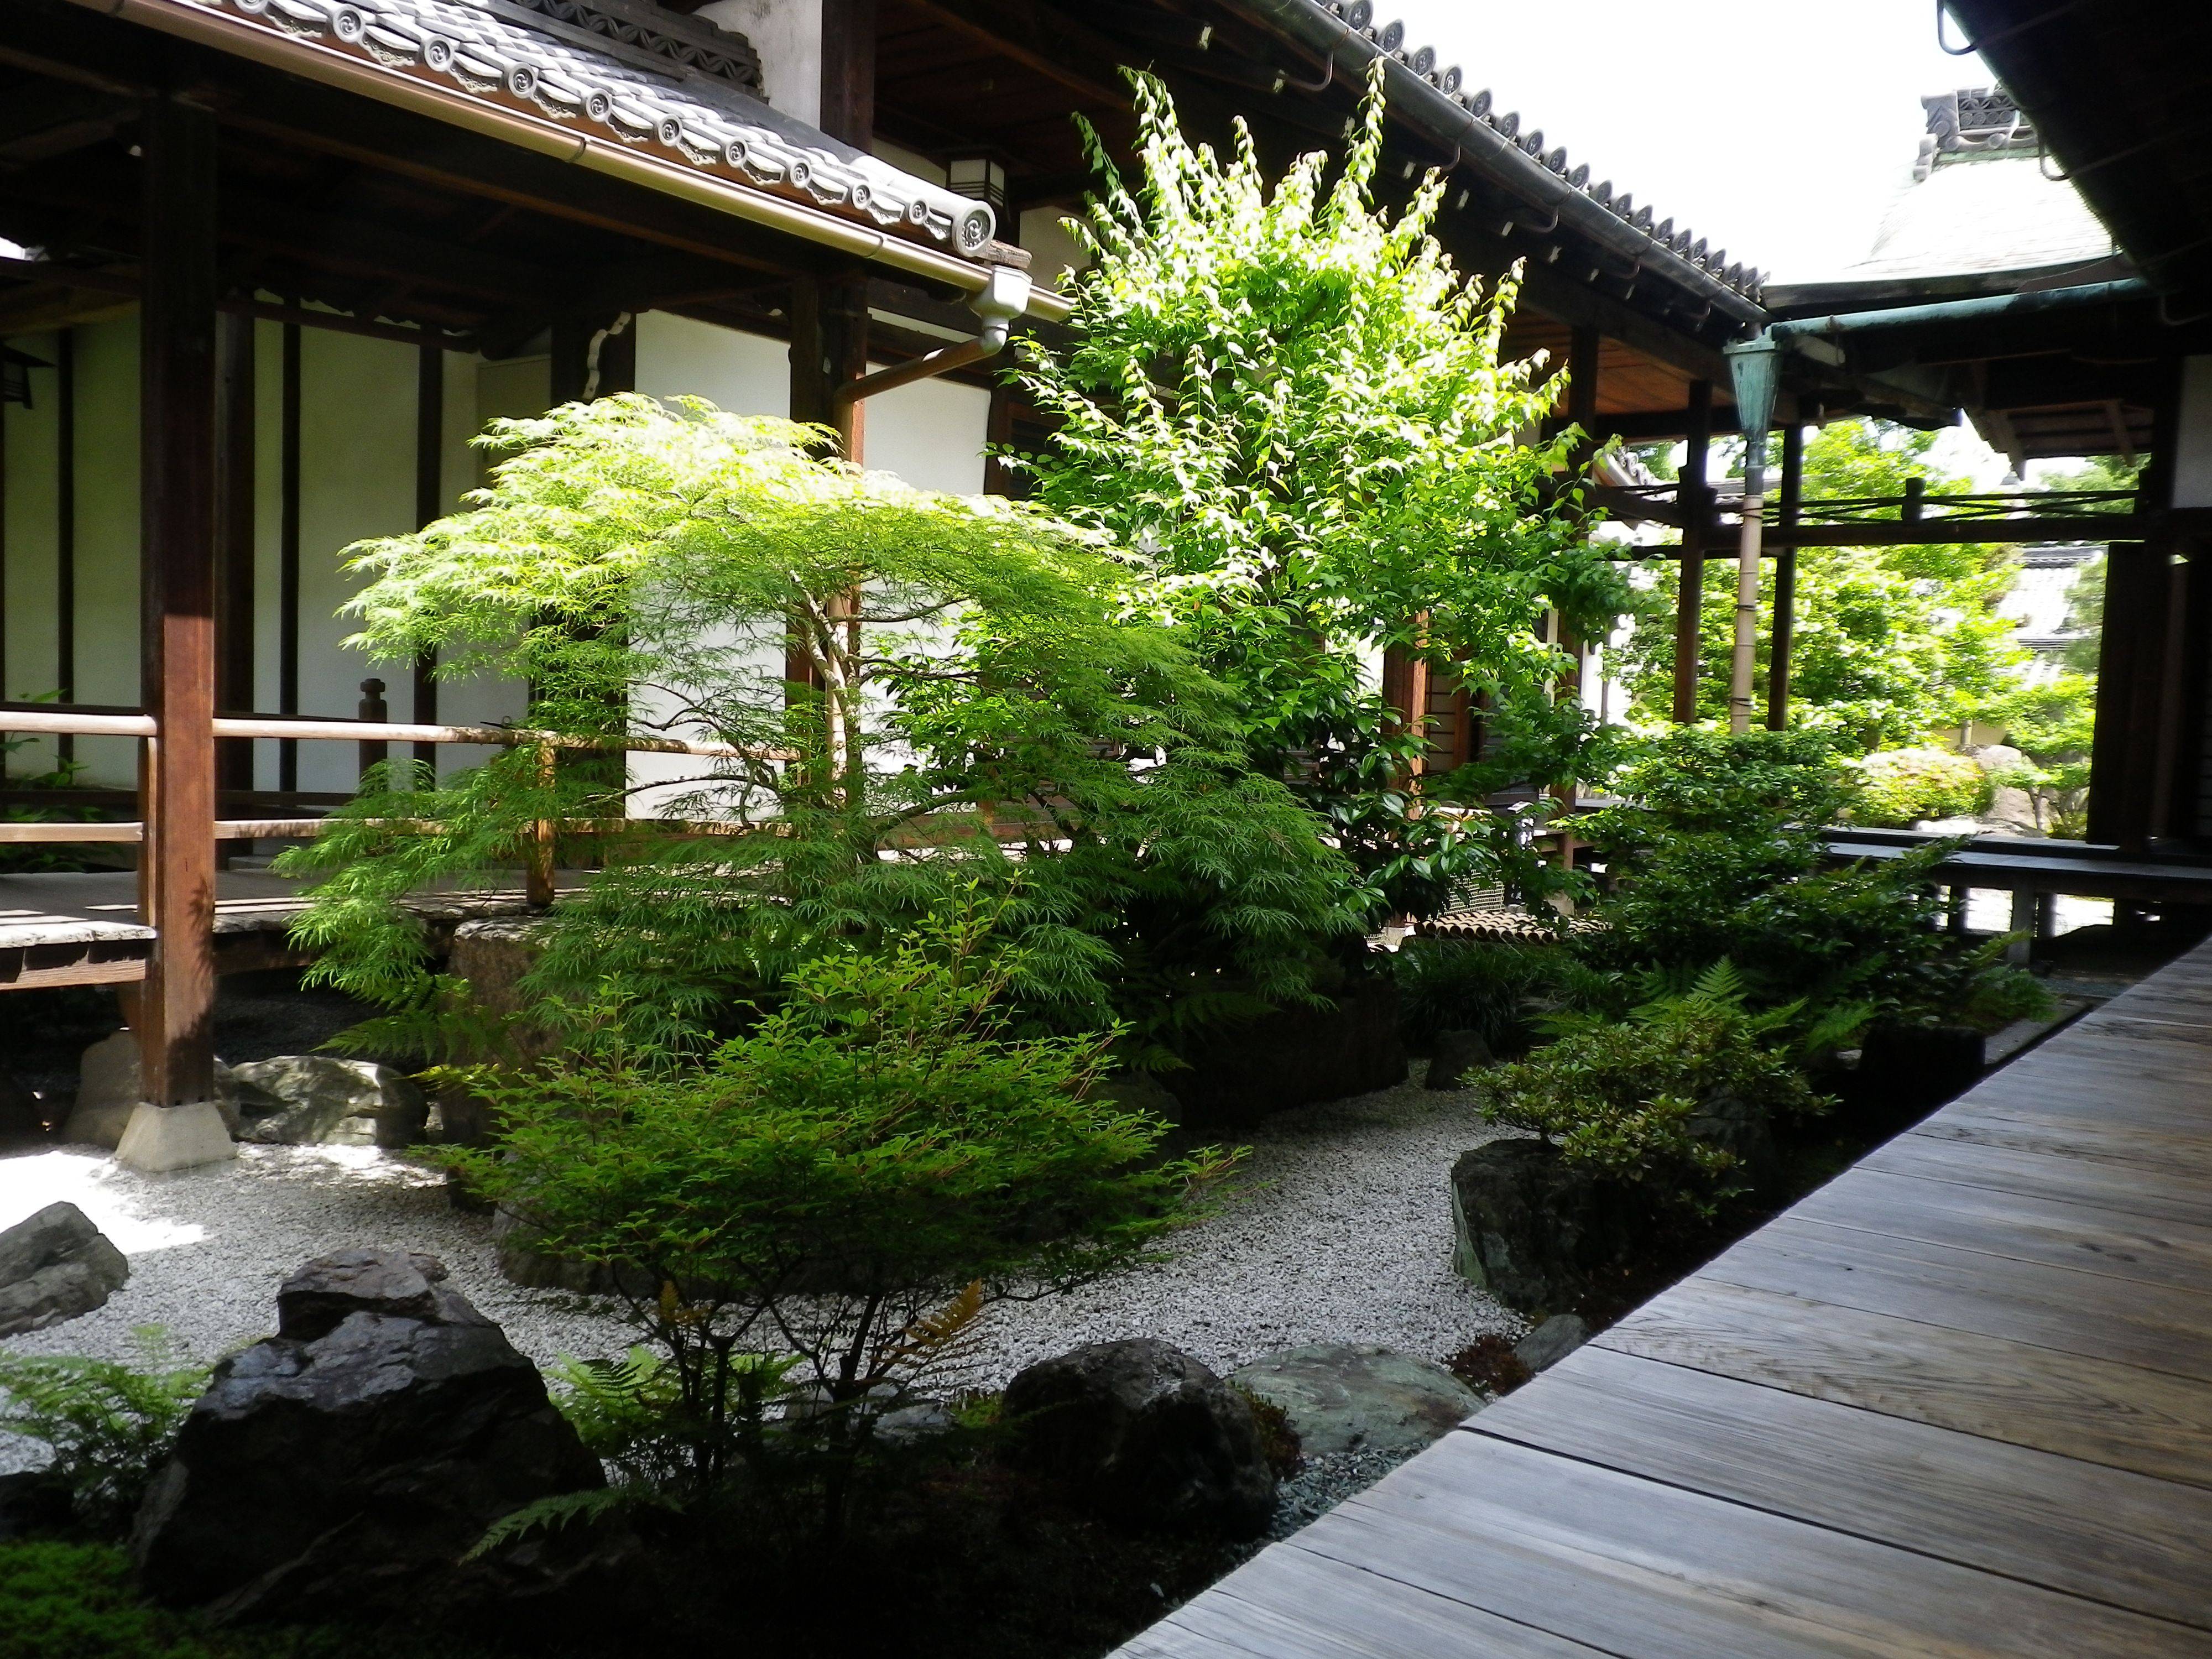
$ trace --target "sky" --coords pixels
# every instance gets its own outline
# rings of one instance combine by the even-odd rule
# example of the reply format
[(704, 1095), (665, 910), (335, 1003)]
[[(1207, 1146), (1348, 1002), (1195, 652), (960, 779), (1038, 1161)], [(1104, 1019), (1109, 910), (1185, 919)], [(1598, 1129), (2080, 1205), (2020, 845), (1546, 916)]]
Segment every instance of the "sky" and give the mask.
[(1588, 161), (1593, 173), (1740, 259), (1783, 282), (1821, 277), (1867, 252), (1887, 205), (1908, 179), (1924, 125), (1921, 96), (1990, 82), (1978, 58), (1950, 58), (1938, 47), (1931, 0), (1377, 0), (1376, 19), (1404, 18), (1408, 47), (1433, 44), (1441, 64), (1459, 64), (1469, 88), (1492, 88), (1499, 110), (1520, 111), (1522, 133), (1540, 127), (1547, 146), (1566, 145), (1570, 167)]

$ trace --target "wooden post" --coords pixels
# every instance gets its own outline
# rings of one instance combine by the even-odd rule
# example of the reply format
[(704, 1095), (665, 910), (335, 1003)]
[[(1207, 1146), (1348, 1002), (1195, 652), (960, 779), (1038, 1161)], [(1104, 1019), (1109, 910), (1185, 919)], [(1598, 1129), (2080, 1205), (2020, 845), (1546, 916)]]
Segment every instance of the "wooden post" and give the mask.
[[(383, 695), (386, 688), (382, 678), (370, 677), (360, 682), (361, 696), (357, 707), (358, 717), (363, 720), (384, 722), (389, 720), (389, 711)], [(364, 739), (358, 744), (358, 775), (364, 778), (372, 768), (384, 764), (388, 759), (388, 743), (382, 739)]]
[(151, 740), (140, 872), (143, 912), (157, 933), (147, 967), (140, 1030), (143, 1099), (162, 1108), (213, 1099), (215, 854), (216, 523), (214, 508), (216, 301), (216, 133), (212, 116), (168, 97), (148, 99), (143, 112), (144, 283), (141, 313), (142, 699), (160, 734)]
[[(2133, 853), (2146, 851), (2153, 830), (2168, 631), (2163, 611), (2170, 601), (2169, 544), (2162, 540), (2113, 544), (2108, 548), (2106, 601), (2100, 647), (2087, 811), (2087, 838)], [(2178, 367), (2156, 409), (2151, 454), (2139, 483), (2136, 506), (2141, 514), (2158, 513), (2172, 506), (2174, 452), (2179, 440), (2180, 385)]]
[(1787, 538), (1801, 520), (1804, 428), (1794, 420), (1784, 428), (1777, 527), (1782, 544), (1776, 556), (1768, 694), (1767, 726), (1772, 731), (1787, 729), (1794, 630), (1797, 552)]
[[(444, 348), (431, 343), (418, 349), (416, 463), (416, 524), (420, 529), (442, 516), (445, 502), (443, 483)], [(438, 686), (434, 677), (435, 653), (425, 653), (416, 659), (411, 673), (411, 718), (417, 724), (436, 724), (438, 717)], [(413, 745), (412, 758), (418, 770), (427, 766), (435, 779), (438, 744), (420, 742)]]
[[(838, 403), (836, 389), (866, 374), (868, 319), (865, 300), (865, 277), (849, 270), (830, 277), (801, 276), (793, 280), (789, 312), (792, 336), (789, 356), (791, 418), (831, 427), (836, 431), (840, 452), (856, 463), (863, 459), (865, 427), (860, 402)], [(796, 687), (813, 687), (816, 677), (811, 660), (795, 647), (787, 651), (786, 679)]]
[[(526, 901), (532, 908), (549, 908), (555, 899), (556, 823), (548, 816), (534, 820), (526, 878)], [(537, 750), (537, 779), (539, 788), (550, 794), (557, 781), (557, 751), (550, 744), (540, 744)]]
[[(255, 711), (254, 626), (256, 388), (254, 319), (228, 313), (217, 318), (215, 502), (216, 553), (216, 647), (218, 654), (216, 706), (225, 713)], [(227, 739), (219, 745), (219, 788), (249, 792), (253, 787), (253, 745), (249, 739)]]
[(1711, 383), (1701, 380), (1692, 383), (1689, 391), (1689, 424), (1685, 459), (1680, 471), (1677, 495), (1684, 519), (1678, 577), (1673, 717), (1677, 725), (1692, 724), (1697, 717), (1697, 694), (1700, 674), (1699, 630), (1704, 572), (1702, 554), (1709, 504), (1706, 477), (1711, 424)]

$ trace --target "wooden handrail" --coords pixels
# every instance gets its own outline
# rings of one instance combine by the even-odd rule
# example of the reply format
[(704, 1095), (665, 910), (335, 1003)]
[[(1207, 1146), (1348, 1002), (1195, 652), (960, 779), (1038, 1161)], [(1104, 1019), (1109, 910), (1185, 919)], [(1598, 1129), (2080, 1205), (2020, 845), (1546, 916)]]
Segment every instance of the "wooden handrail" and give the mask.
[[(215, 737), (224, 738), (428, 743), (507, 747), (528, 746), (600, 753), (625, 752), (668, 753), (705, 757), (790, 762), (803, 758), (797, 750), (746, 747), (726, 743), (640, 735), (599, 737), (518, 727), (456, 726), (252, 715), (216, 717), (212, 723)], [(89, 713), (62, 706), (0, 711), (0, 731), (27, 735), (106, 735), (150, 738), (159, 735), (155, 720), (144, 714)]]

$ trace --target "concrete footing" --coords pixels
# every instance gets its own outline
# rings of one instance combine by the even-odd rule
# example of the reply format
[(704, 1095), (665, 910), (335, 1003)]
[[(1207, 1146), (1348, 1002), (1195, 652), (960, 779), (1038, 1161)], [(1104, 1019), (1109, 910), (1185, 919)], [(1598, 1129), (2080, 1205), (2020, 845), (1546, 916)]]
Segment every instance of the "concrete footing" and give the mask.
[(133, 1110), (117, 1148), (117, 1158), (121, 1164), (144, 1173), (162, 1173), (234, 1159), (237, 1152), (217, 1104), (210, 1101), (165, 1107), (141, 1102)]

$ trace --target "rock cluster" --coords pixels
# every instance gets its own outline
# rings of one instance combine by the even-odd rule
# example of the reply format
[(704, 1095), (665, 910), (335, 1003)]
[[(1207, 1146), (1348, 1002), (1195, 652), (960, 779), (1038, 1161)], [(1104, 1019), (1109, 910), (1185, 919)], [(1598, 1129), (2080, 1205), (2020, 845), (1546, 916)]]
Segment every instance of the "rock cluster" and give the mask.
[(455, 1291), (435, 1258), (395, 1250), (345, 1250), (306, 1264), (280, 1290), (278, 1334), (224, 1361), (187, 1419), (136, 1521), (131, 1548), (145, 1589), (164, 1603), (203, 1609), (216, 1620), (417, 1617), (440, 1605), (495, 1602), (510, 1613), (568, 1591), (607, 1566), (605, 1540), (577, 1532), (541, 1533), (474, 1564), (459, 1562), (494, 1522), (540, 1498), (604, 1486), (604, 1472), (548, 1398), (538, 1369)]
[(400, 1071), (375, 1062), (322, 1055), (289, 1055), (241, 1064), (231, 1069), (240, 1115), (238, 1139), (258, 1143), (288, 1145), (349, 1145), (401, 1147), (422, 1139), (430, 1112), (422, 1091)]
[(1307, 1456), (1329, 1456), (1357, 1451), (1406, 1455), (1430, 1444), (1483, 1407), (1483, 1398), (1440, 1365), (1373, 1344), (1319, 1344), (1298, 1346), (1263, 1356), (1231, 1373), (1231, 1382), (1282, 1409)]
[(129, 1266), (123, 1254), (73, 1203), (56, 1202), (0, 1233), (0, 1339), (46, 1328), (97, 1309), (129, 1279)]
[(1250, 1405), (1202, 1363), (1164, 1341), (1138, 1339), (1091, 1344), (1029, 1367), (1013, 1377), (1004, 1395), (1003, 1409), (1025, 1465), (1059, 1480), (1102, 1512), (1130, 1524), (1217, 1532), (1232, 1537), (1254, 1537), (1265, 1530), (1274, 1508), (1276, 1484)]
[(1567, 1307), (1588, 1292), (1597, 1276), (1627, 1263), (1638, 1239), (1638, 1217), (1625, 1194), (1570, 1165), (1555, 1147), (1540, 1140), (1516, 1139), (1490, 1142), (1460, 1157), (1450, 1176), (1455, 1270), (1513, 1307), (1526, 1311)]

